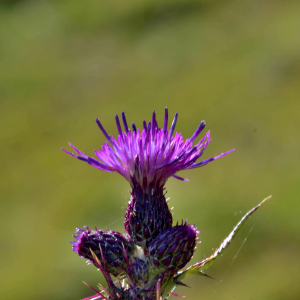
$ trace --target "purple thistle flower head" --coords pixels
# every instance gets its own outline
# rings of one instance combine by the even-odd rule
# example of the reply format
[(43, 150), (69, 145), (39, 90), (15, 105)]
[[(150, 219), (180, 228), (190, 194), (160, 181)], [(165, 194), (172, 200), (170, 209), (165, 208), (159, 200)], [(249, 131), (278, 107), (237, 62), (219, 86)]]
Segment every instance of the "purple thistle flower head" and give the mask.
[(132, 188), (137, 184), (144, 189), (150, 186), (160, 188), (164, 185), (168, 178), (172, 176), (178, 179), (187, 181), (187, 179), (177, 176), (176, 173), (183, 170), (197, 168), (205, 165), (233, 151), (234, 149), (211, 158), (198, 162), (208, 144), (211, 140), (209, 130), (200, 141), (194, 144), (194, 141), (206, 126), (203, 120), (197, 129), (189, 139), (184, 140), (180, 133), (174, 133), (175, 127), (177, 122), (178, 114), (176, 113), (170, 128), (168, 130), (168, 109), (166, 108), (163, 128), (159, 128), (156, 119), (156, 114), (154, 110), (152, 117), (152, 122), (147, 123), (143, 121), (143, 129), (136, 128), (133, 122), (131, 131), (128, 127), (127, 122), (124, 112), (121, 113), (125, 131), (122, 130), (118, 115), (116, 115), (116, 123), (119, 134), (117, 138), (108, 134), (98, 119), (96, 121), (100, 129), (108, 140), (103, 143), (102, 149), (94, 151), (97, 159), (88, 156), (80, 151), (70, 143), (70, 145), (77, 154), (70, 153), (68, 150), (61, 149), (70, 155), (88, 163), (93, 166), (107, 172), (117, 172), (130, 182)]

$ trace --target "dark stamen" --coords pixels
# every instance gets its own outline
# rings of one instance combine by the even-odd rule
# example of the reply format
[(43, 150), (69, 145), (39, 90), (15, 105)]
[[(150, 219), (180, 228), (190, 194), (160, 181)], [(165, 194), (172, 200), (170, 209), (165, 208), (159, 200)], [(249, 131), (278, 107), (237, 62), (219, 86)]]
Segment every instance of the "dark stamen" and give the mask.
[(152, 137), (154, 137), (156, 122), (156, 113), (157, 112), (153, 111), (152, 120)]
[(168, 128), (168, 109), (166, 106), (165, 110), (165, 114), (164, 125), (164, 132), (166, 135)]
[(122, 137), (122, 130), (118, 116), (118, 115), (115, 116), (117, 128), (120, 136)]
[(110, 136), (109, 136), (100, 122), (98, 118), (97, 117), (96, 122), (97, 124), (100, 129), (109, 142), (113, 145), (113, 143)]
[(125, 115), (124, 110), (122, 113), (122, 118), (125, 130), (126, 133), (128, 133), (128, 129), (129, 131), (128, 127)]
[(132, 126), (133, 132), (135, 132), (136, 134), (137, 130), (135, 125), (132, 121)]
[(148, 125), (147, 131), (147, 135), (145, 141), (144, 147), (146, 150), (147, 146), (149, 140), (151, 128), (151, 122), (149, 122)]

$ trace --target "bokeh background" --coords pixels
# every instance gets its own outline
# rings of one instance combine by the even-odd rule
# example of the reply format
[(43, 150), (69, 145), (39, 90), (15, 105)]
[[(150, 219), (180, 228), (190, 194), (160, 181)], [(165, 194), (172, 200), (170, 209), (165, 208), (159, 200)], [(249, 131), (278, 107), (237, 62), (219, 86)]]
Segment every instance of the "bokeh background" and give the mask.
[(192, 300), (262, 299), (267, 300), (300, 299), (299, 281), (300, 277), (300, 200), (300, 142), (299, 138), (300, 118), (300, 4), (298, 0), (223, 0), (207, 1), (185, 0), (92, 0), (22, 1), (0, 0), (0, 104), (1, 174), (0, 299), (47, 300), (75, 300), (92, 295), (92, 291), (82, 284), (83, 280), (94, 286), (104, 282), (102, 275), (72, 252), (69, 242), (76, 227), (86, 225), (123, 231), (123, 217), (129, 190), (128, 184), (120, 175), (102, 172), (70, 157), (59, 149), (71, 142), (90, 156), (105, 140), (94, 120), (97, 116), (111, 135), (118, 133), (113, 118), (124, 110), (129, 121), (141, 126), (144, 119), (149, 121), (154, 108), (161, 125), (166, 105), (171, 115), (179, 113), (177, 130), (188, 138), (204, 118), (213, 139), (205, 153), (204, 159), (234, 148), (235, 152), (202, 168), (178, 174), (191, 180), (187, 183), (169, 179), (167, 187), (175, 220), (187, 219), (201, 230), (201, 243), (191, 262), (196, 262), (211, 254), (246, 212), (271, 193), (274, 197), (250, 219), (222, 258), (206, 271), (215, 279), (191, 277), (185, 281), (191, 288), (178, 288), (175, 292)]

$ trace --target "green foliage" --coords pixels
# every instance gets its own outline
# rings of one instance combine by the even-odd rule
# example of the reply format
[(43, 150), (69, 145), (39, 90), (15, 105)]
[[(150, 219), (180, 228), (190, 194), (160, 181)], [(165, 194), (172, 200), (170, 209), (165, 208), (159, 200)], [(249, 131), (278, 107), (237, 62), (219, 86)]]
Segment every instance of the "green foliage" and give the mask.
[[(69, 243), (75, 228), (87, 225), (124, 232), (122, 221), (125, 212), (122, 208), (129, 197), (127, 183), (118, 174), (107, 174), (69, 157), (59, 149), (71, 141), (89, 155), (105, 141), (94, 122), (97, 116), (110, 134), (117, 134), (113, 116), (124, 109), (129, 120), (141, 126), (143, 119), (149, 120), (153, 109), (158, 112), (158, 122), (162, 122), (164, 107), (168, 106), (171, 115), (179, 111), (178, 130), (187, 138), (204, 118), (211, 132), (212, 142), (206, 151), (204, 158), (220, 153), (225, 149), (237, 148), (234, 153), (199, 170), (187, 171), (180, 175), (190, 179), (189, 184), (170, 179), (167, 185), (170, 207), (174, 206), (174, 220), (186, 219), (200, 230), (201, 243), (190, 264), (201, 261), (212, 252), (211, 247), (218, 244), (247, 210), (266, 195), (273, 194), (275, 198), (245, 225), (228, 251), (208, 272), (212, 277), (225, 280), (209, 288), (214, 282), (204, 277), (189, 277), (185, 282), (193, 288), (179, 288), (176, 293), (186, 295), (188, 299), (262, 299), (266, 300), (299, 299), (299, 234), (300, 224), (299, 151), (300, 37), (299, 33), (300, 11), (299, 1), (235, 0), (224, 1), (148, 0), (109, 1), (95, 0), (24, 1), (10, 3), (0, 2), (0, 69), (1, 183), (0, 187), (1, 203), (1, 299), (78, 299), (86, 297), (89, 291), (82, 281), (94, 286), (104, 281), (99, 272), (88, 266), (73, 253)], [(229, 267), (246, 235), (248, 239), (228, 271)]]

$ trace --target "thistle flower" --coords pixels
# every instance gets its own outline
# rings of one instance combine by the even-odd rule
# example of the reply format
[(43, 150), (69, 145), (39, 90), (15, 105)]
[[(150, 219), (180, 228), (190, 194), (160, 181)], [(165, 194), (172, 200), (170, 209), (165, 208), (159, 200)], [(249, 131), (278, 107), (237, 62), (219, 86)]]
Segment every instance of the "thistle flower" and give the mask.
[[(132, 130), (128, 128), (127, 121), (123, 111), (122, 116), (124, 131), (123, 133), (118, 116), (116, 116), (116, 122), (119, 135), (115, 138), (107, 133), (97, 118), (96, 122), (107, 139), (101, 149), (94, 151), (97, 159), (86, 155), (70, 144), (76, 154), (63, 150), (70, 155), (104, 171), (120, 173), (129, 183), (132, 189), (125, 216), (124, 224), (127, 235), (112, 231), (105, 232), (100, 230), (77, 229), (76, 241), (71, 242), (73, 246), (73, 251), (93, 264), (101, 270), (108, 284), (107, 288), (101, 287), (100, 292), (88, 285), (96, 294), (85, 299), (123, 299), (134, 300), (141, 299), (154, 300), (167, 299), (177, 285), (184, 285), (181, 281), (189, 275), (205, 275), (202, 271), (221, 256), (243, 224), (266, 199), (247, 213), (215, 252), (208, 258), (191, 266), (186, 271), (180, 271), (191, 259), (195, 250), (197, 236), (199, 232), (194, 225), (183, 224), (172, 227), (173, 221), (172, 215), (165, 197), (165, 184), (168, 178), (172, 176), (181, 180), (188, 181), (177, 175), (179, 171), (201, 167), (233, 151), (234, 149), (203, 161), (198, 161), (210, 141), (210, 132), (206, 133), (199, 141), (195, 143), (196, 139), (206, 126), (203, 120), (191, 138), (184, 140), (180, 133), (174, 133), (178, 116), (177, 112), (169, 130), (168, 125), (168, 112), (166, 108), (163, 128), (159, 128), (156, 119), (156, 112), (152, 116), (152, 122), (143, 122), (143, 130), (138, 129), (132, 122)], [(110, 275), (118, 276), (122, 281), (121, 285), (115, 284)]]
[(132, 122), (132, 132), (128, 127), (126, 118), (123, 111), (122, 118), (125, 130), (123, 133), (120, 123), (118, 115), (116, 115), (116, 123), (119, 134), (117, 138), (108, 134), (98, 119), (95, 120), (108, 141), (103, 143), (102, 149), (96, 150), (95, 154), (98, 160), (92, 157), (89, 157), (70, 144), (77, 154), (71, 153), (63, 149), (66, 153), (102, 170), (109, 172), (117, 172), (123, 176), (130, 184), (132, 188), (131, 196), (125, 216), (124, 226), (127, 232), (135, 243), (145, 248), (150, 241), (156, 237), (160, 231), (171, 228), (173, 220), (165, 198), (163, 188), (168, 178), (172, 176), (181, 180), (187, 181), (188, 180), (178, 176), (175, 174), (182, 170), (198, 168), (203, 166), (211, 162), (232, 152), (234, 149), (211, 158), (198, 162), (208, 144), (211, 140), (209, 131), (197, 143), (193, 144), (197, 137), (202, 132), (206, 125), (204, 121), (202, 121), (190, 139), (184, 140), (180, 133), (174, 133), (178, 117), (177, 112), (169, 130), (168, 127), (168, 109), (166, 108), (163, 128), (159, 128), (156, 119), (156, 114), (154, 110), (152, 117), (152, 123), (144, 121), (142, 130), (136, 128), (135, 124)]
[(77, 154), (70, 153), (68, 150), (61, 149), (70, 155), (88, 163), (92, 166), (104, 171), (111, 172), (116, 172), (122, 175), (130, 184), (133, 189), (137, 184), (141, 188), (147, 190), (151, 187), (155, 189), (163, 187), (168, 178), (172, 176), (178, 179), (187, 181), (188, 180), (176, 175), (179, 171), (201, 167), (211, 162), (232, 152), (234, 149), (211, 158), (198, 162), (197, 161), (202, 155), (210, 140), (210, 130), (194, 146), (193, 144), (198, 135), (202, 132), (206, 125), (204, 121), (202, 121), (192, 136), (188, 139), (184, 140), (180, 133), (174, 133), (178, 115), (176, 112), (170, 129), (168, 129), (168, 109), (166, 108), (163, 128), (159, 128), (156, 119), (156, 112), (154, 111), (152, 117), (152, 122), (147, 123), (143, 120), (143, 129), (141, 130), (132, 123), (132, 131), (128, 127), (124, 111), (121, 113), (125, 131), (123, 133), (118, 115), (116, 115), (116, 122), (119, 135), (117, 138), (108, 134), (98, 119), (96, 121), (100, 129), (108, 141), (103, 143), (102, 149), (95, 150), (95, 154), (98, 159), (85, 155), (70, 143), (70, 145)]

